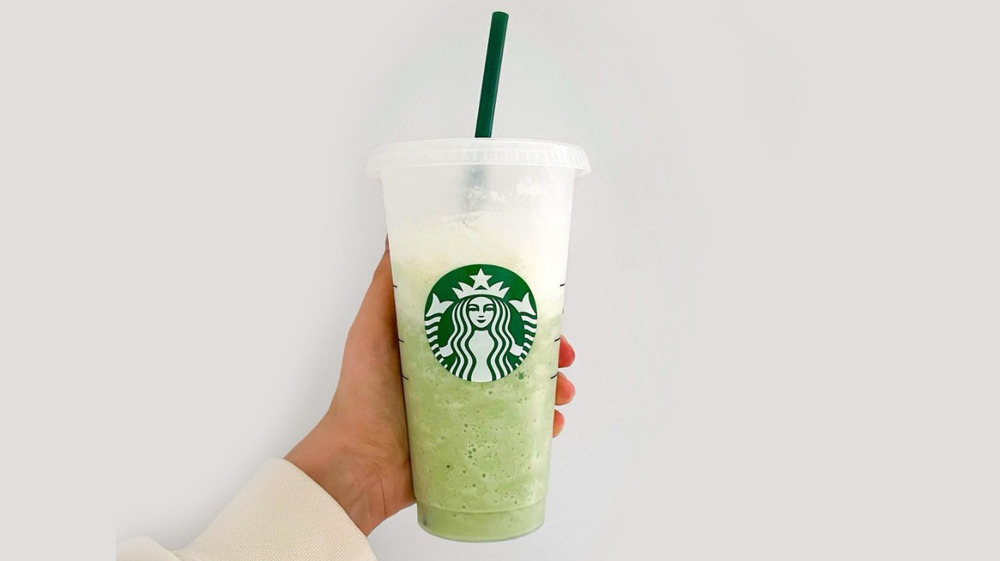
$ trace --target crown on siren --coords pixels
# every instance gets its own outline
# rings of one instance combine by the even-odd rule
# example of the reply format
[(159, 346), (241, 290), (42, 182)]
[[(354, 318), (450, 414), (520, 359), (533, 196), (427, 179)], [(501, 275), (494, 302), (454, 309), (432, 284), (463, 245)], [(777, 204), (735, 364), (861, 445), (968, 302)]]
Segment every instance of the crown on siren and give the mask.
[(473, 296), (494, 296), (503, 299), (510, 288), (503, 287), (503, 280), (491, 285), (488, 282), (492, 275), (486, 275), (481, 267), (478, 274), (469, 276), (473, 283), (471, 286), (463, 282), (459, 282), (459, 288), (452, 289), (458, 297), (461, 299)]

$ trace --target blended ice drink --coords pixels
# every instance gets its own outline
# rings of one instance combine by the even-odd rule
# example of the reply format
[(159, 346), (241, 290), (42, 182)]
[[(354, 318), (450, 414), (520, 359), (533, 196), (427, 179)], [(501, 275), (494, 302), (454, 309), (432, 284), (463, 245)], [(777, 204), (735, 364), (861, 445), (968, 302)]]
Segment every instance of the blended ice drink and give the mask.
[(585, 153), (575, 146), (550, 142), (483, 138), (406, 142), (376, 148), (369, 161), (368, 172), (382, 181), (389, 239), (413, 479), (420, 525), (434, 535), (464, 541), (489, 541), (513, 538), (538, 529), (544, 518), (557, 366), (574, 178), (590, 170)]

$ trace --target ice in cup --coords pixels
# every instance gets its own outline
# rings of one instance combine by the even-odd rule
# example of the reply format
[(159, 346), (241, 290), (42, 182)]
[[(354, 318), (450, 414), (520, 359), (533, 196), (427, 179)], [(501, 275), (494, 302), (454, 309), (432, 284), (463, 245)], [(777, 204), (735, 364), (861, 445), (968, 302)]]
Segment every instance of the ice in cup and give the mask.
[(558, 354), (574, 182), (576, 175), (590, 171), (587, 157), (580, 147), (544, 141), (469, 138), (407, 142), (378, 147), (369, 158), (368, 173), (382, 181), (390, 249), (413, 480), (420, 526), (436, 536), (463, 541), (490, 541), (514, 538), (539, 528), (544, 519)]

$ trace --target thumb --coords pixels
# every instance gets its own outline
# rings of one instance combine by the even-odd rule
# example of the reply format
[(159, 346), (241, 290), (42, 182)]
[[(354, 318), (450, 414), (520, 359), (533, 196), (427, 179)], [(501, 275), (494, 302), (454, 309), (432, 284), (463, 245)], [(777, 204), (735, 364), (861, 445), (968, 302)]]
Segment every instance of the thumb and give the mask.
[(395, 329), (396, 325), (393, 288), (388, 245), (374, 272), (371, 283), (367, 291), (351, 330), (357, 330), (373, 336), (383, 336), (387, 339), (395, 341)]

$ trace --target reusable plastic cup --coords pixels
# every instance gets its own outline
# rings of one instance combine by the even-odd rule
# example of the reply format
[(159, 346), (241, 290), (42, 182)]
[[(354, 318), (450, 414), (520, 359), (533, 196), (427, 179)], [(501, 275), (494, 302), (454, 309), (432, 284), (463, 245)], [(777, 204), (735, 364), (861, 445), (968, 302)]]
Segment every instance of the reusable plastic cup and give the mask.
[(430, 534), (461, 541), (493, 541), (519, 537), (540, 527), (544, 519), (558, 355), (574, 178), (589, 171), (588, 159), (580, 147), (544, 141), (466, 138), (406, 142), (378, 147), (369, 157), (368, 172), (383, 184), (413, 478), (419, 523)]

